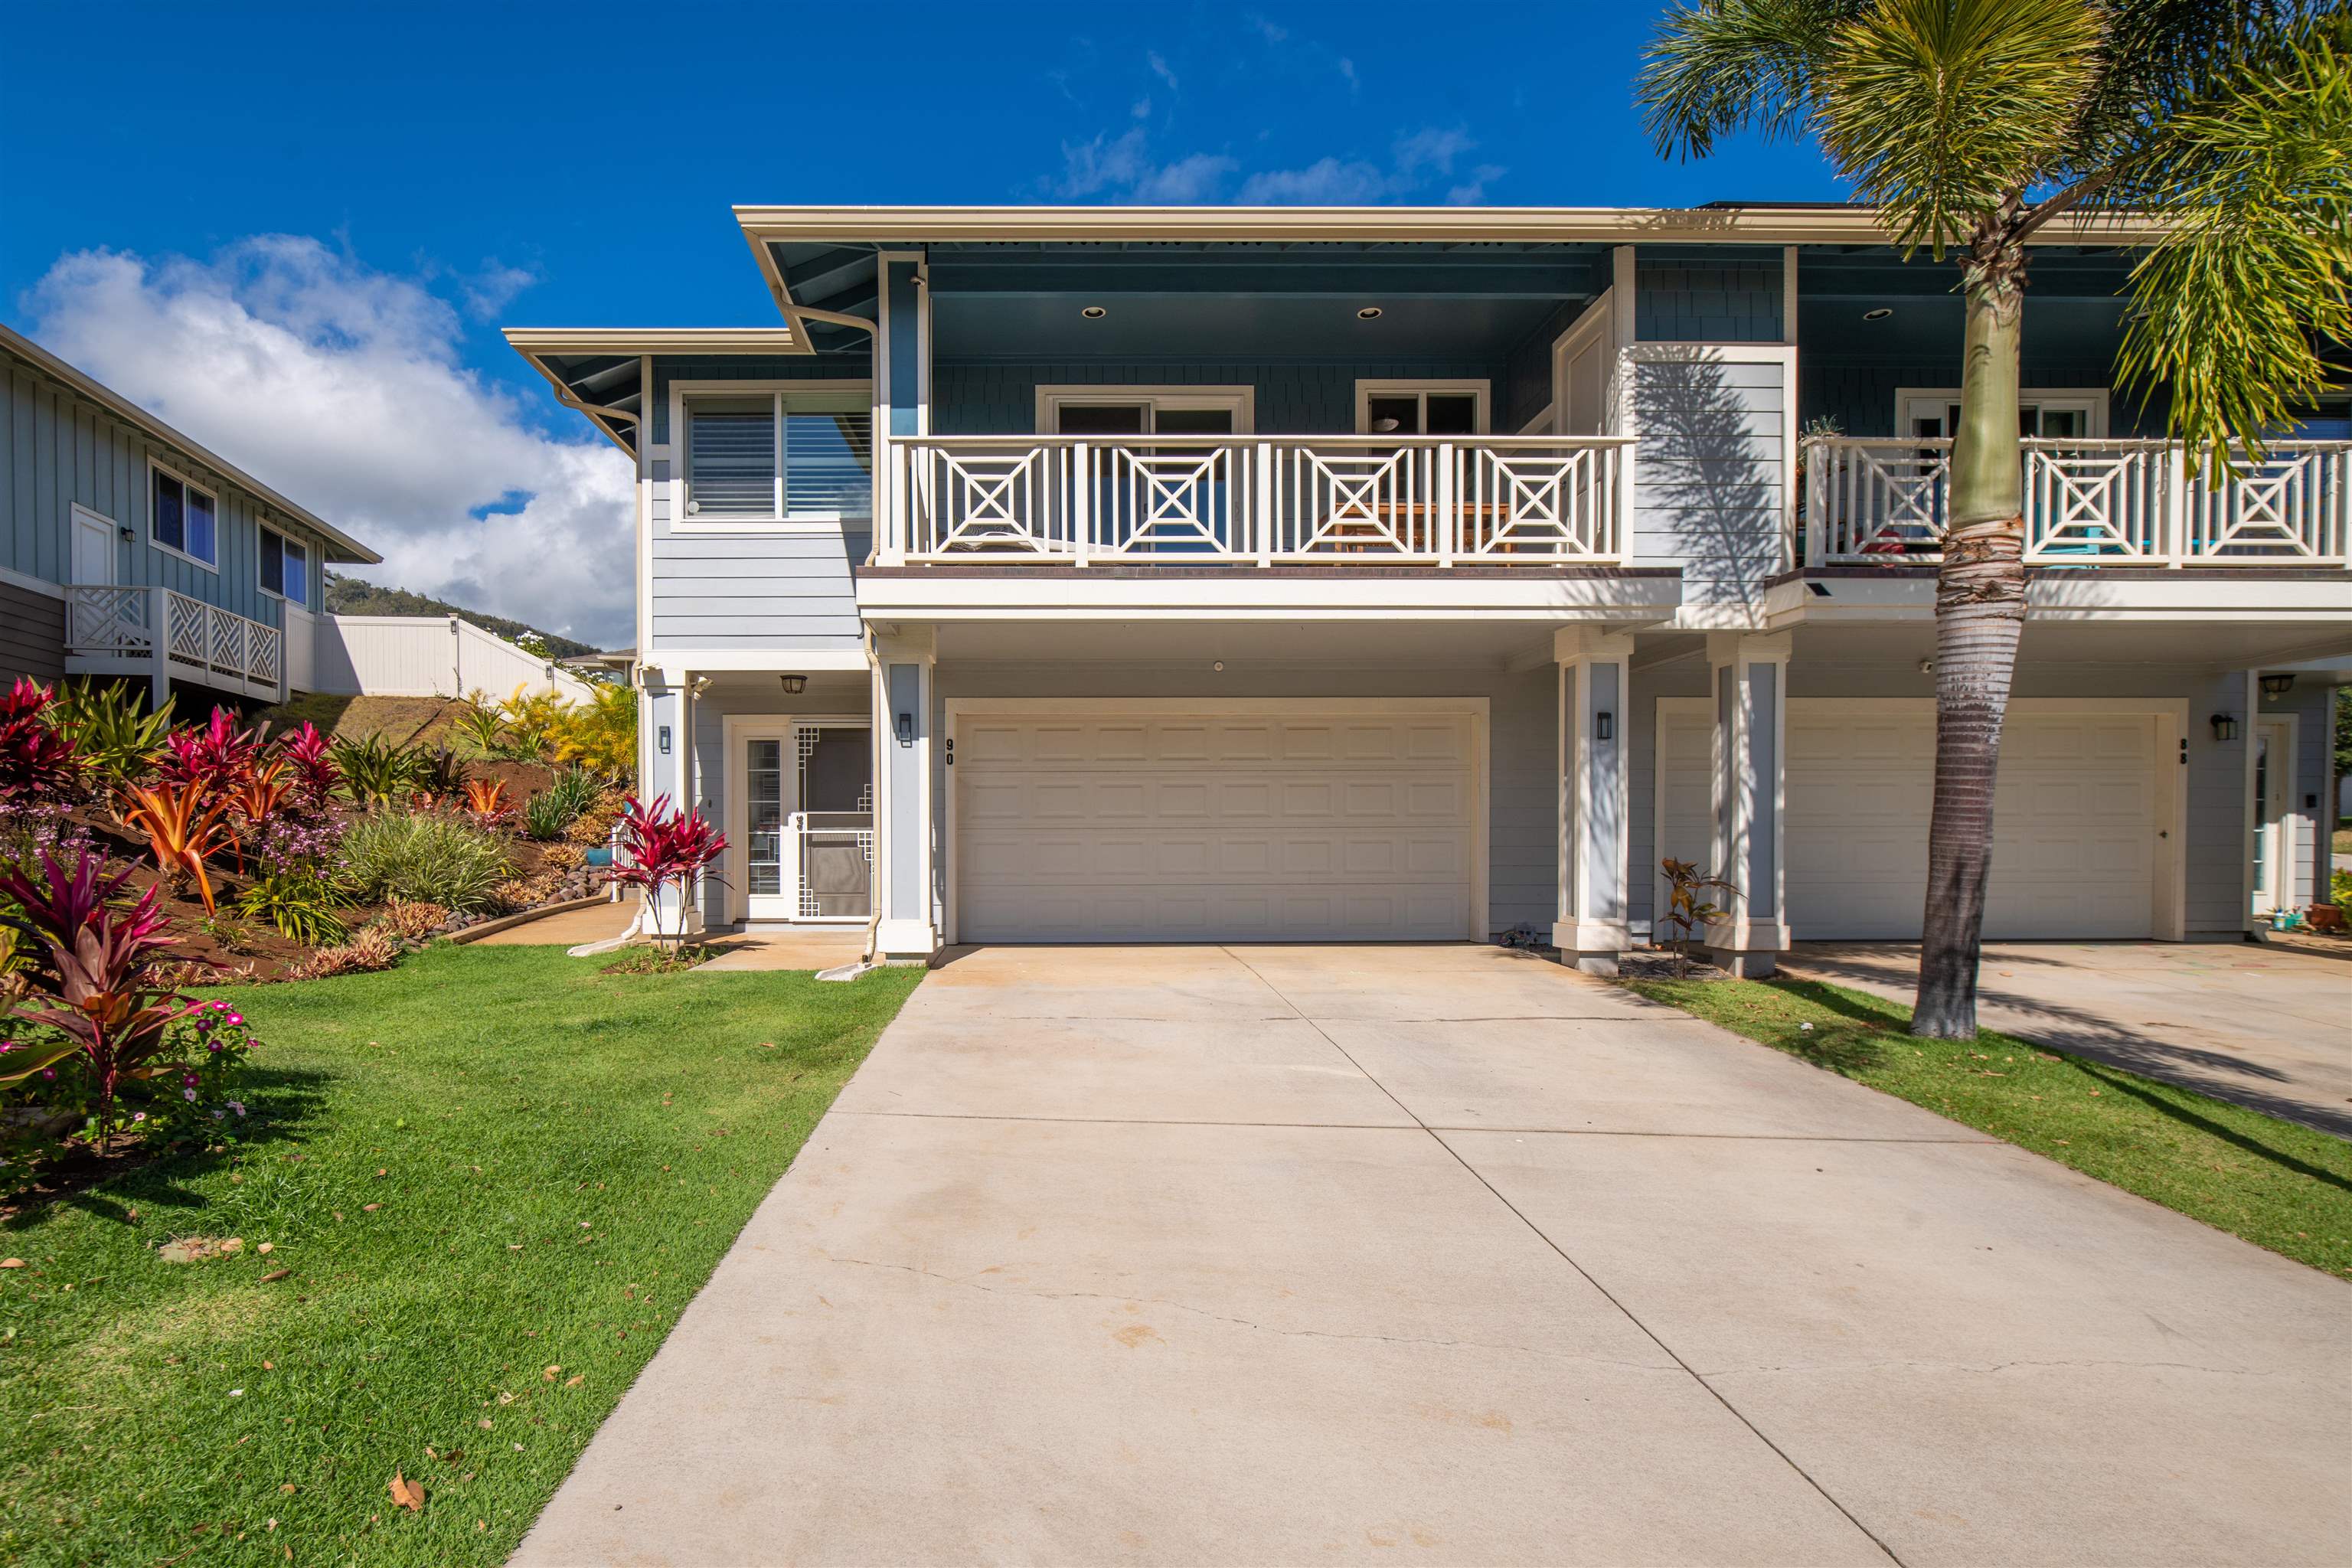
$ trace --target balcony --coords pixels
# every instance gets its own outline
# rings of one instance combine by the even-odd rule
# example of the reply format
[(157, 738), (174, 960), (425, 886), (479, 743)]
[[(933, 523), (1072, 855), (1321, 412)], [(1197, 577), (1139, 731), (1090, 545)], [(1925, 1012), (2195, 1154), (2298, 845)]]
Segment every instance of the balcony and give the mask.
[[(2026, 563), (2046, 567), (2352, 568), (2352, 441), (2281, 441), (2212, 489), (2189, 474), (2182, 447), (2161, 440), (2028, 440), (2024, 443), (2023, 511)], [(1801, 564), (1931, 565), (1938, 563), (1949, 491), (1950, 439), (1923, 438), (1817, 438), (1806, 441), (1798, 560)]]
[(1633, 440), (1610, 437), (925, 437), (889, 443), (887, 522), (877, 540), (876, 563), (987, 565), (1131, 563), (1239, 566), (1613, 566), (1625, 562)]
[(279, 629), (161, 586), (69, 586), (67, 666), (69, 673), (174, 679), (270, 701), (281, 700), (287, 689), (286, 642)]

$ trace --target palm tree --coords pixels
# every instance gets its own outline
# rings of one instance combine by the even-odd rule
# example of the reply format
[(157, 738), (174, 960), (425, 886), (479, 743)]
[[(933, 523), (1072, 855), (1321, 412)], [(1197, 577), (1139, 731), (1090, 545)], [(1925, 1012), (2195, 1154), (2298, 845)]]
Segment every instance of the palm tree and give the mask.
[(2018, 360), (2028, 237), (2060, 215), (2132, 212), (2158, 220), (2165, 233), (2134, 266), (2118, 381), (2169, 393), (2169, 426), (2210, 481), (2242, 453), (2259, 461), (2263, 434), (2328, 378), (2317, 343), (2352, 342), (2352, 21), (2315, 0), (1696, 0), (1668, 14), (1648, 54), (1638, 91), (1662, 153), (1698, 158), (1729, 132), (1813, 136), (1857, 196), (1878, 205), (1902, 255), (1954, 256), (1966, 307), (1960, 400), (1936, 603), (1937, 738), (1920, 979), (1911, 1031), (1937, 1037), (1972, 1037), (1998, 747), (2025, 611)]

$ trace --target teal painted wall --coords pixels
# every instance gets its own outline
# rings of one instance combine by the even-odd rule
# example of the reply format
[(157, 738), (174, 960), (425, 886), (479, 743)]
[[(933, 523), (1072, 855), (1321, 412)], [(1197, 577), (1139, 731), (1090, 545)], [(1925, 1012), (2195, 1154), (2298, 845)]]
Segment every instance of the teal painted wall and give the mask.
[(1484, 379), (1491, 382), (1496, 429), (1502, 429), (1499, 403), (1505, 366), (1484, 360), (1431, 362), (1390, 360), (1297, 364), (1128, 360), (1119, 362), (1079, 361), (1045, 363), (940, 363), (934, 370), (933, 430), (943, 435), (1027, 433), (1036, 429), (1035, 391), (1046, 384), (1250, 385), (1255, 390), (1255, 433), (1291, 435), (1353, 432), (1355, 426), (1355, 383), (1360, 379)]

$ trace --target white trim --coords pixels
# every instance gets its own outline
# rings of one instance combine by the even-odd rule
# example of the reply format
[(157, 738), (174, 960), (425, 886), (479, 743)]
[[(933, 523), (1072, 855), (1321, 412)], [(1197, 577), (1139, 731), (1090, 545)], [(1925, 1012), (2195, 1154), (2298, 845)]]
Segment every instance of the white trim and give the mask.
[[(1255, 386), (1250, 384), (1212, 384), (1192, 385), (1152, 384), (1042, 384), (1034, 388), (1034, 425), (1036, 434), (1055, 434), (1058, 410), (1066, 405), (1091, 405), (1143, 403), (1153, 416), (1162, 407), (1176, 410), (1225, 409), (1234, 415), (1234, 435), (1255, 434)], [(1118, 437), (1108, 435), (1099, 439), (1115, 442)]]
[(0, 565), (0, 584), (33, 592), (61, 600), (68, 596), (65, 586)]
[[(2297, 909), (2298, 850), (2304, 812), (2298, 799), (2299, 776), (2300, 715), (2293, 712), (2254, 713), (2252, 718), (2249, 750), (2251, 758), (2253, 740), (2264, 726), (2284, 731), (2284, 755), (2273, 749), (2272, 766), (2281, 781), (2278, 832), (2271, 847), (2273, 909)], [(2247, 900), (2248, 921), (2259, 920), (2251, 891)], [(2255, 823), (2260, 826), (2263, 802), (2255, 800)], [(2256, 672), (2255, 697), (2260, 700), (2259, 676)]]
[[(2111, 395), (2108, 387), (2020, 387), (2019, 405), (2082, 405), (2087, 427), (2080, 439), (2097, 440), (2108, 438)], [(1898, 386), (1895, 393), (1895, 437), (1900, 439), (1910, 437), (1911, 405), (1915, 401), (1937, 403), (1939, 418), (1946, 408), (1959, 404), (1962, 392), (1958, 388)]]
[[(1394, 714), (1414, 712), (1459, 714), (1470, 718), (1472, 856), (1466, 940), (1482, 943), (1491, 941), (1491, 699), (1479, 697), (1318, 698), (1314, 697), (962, 698), (944, 698), (945, 741), (953, 748), (960, 721), (966, 715), (1087, 715), (1129, 713), (1223, 715), (1291, 712)], [(945, 826), (946, 858), (942, 885), (945, 944), (956, 943), (961, 846), (956, 822), (957, 786), (950, 778)], [(929, 790), (933, 770), (926, 766), (923, 776)]]
[[(311, 544), (267, 521), (257, 518), (257, 542), (256, 566), (256, 588), (261, 595), (300, 609), (308, 610), (310, 584), (309, 565)], [(272, 539), (278, 541), (281, 570), (281, 584), (284, 580), (284, 546), (290, 543), (303, 550), (305, 558), (302, 574), (303, 595), (299, 597), (268, 588), (261, 580), (260, 569)]]
[(1369, 427), (1369, 405), (1371, 397), (1418, 395), (1420, 429), (1411, 434), (1427, 435), (1427, 395), (1468, 395), (1474, 397), (1474, 435), (1490, 434), (1491, 381), (1484, 378), (1365, 378), (1355, 381), (1355, 433), (1371, 434)]
[[(793, 731), (802, 726), (864, 729), (869, 733), (869, 768), (875, 764), (872, 753), (873, 714), (783, 711), (722, 714), (722, 774), (727, 791), (724, 830), (730, 845), (725, 862), (728, 874), (727, 920), (734, 925), (751, 921), (748, 868), (748, 773), (743, 743), (754, 739), (778, 739), (783, 742), (782, 797), (785, 817), (797, 808), (797, 774), (792, 764)], [(761, 915), (761, 921), (803, 926), (835, 926), (844, 923), (843, 916), (812, 921), (793, 916)], [(767, 896), (793, 900), (797, 910), (797, 887)], [(873, 895), (879, 898), (878, 882)]]
[(690, 669), (699, 673), (771, 673), (863, 672), (869, 667), (860, 647), (810, 649), (701, 649), (664, 645), (642, 654), (642, 662), (648, 667)]
[(872, 408), (877, 381), (864, 378), (808, 378), (750, 381), (673, 381), (669, 387), (669, 532), (690, 534), (824, 534), (840, 531), (856, 523), (877, 522), (883, 505), (882, 482), (886, 440), (878, 421), (871, 434), (873, 468), (869, 474), (874, 506), (871, 514), (811, 512), (754, 516), (730, 515), (722, 521), (701, 521), (688, 515), (690, 449), (685, 420), (687, 402), (697, 396), (770, 396), (774, 417), (775, 480), (780, 494), (787, 477), (782, 448), (785, 434), (783, 420), (794, 395), (812, 400), (839, 395), (842, 409), (806, 408), (799, 413), (853, 412), (859, 406)]
[[(119, 543), (122, 530), (118, 521), (79, 502), (71, 502), (68, 509), (68, 547), (64, 563), (66, 575), (73, 576), (73, 549), (78, 531), (86, 525), (102, 529), (106, 538), (109, 562), (108, 581), (102, 584), (85, 584), (75, 582), (74, 586), (117, 586), (121, 569)], [(27, 578), (26, 583), (37, 583), (41, 580)]]
[[(1553, 430), (1554, 435), (1612, 434), (1611, 364), (1614, 358), (1609, 352), (1609, 335), (1613, 333), (1615, 322), (1614, 287), (1595, 298), (1553, 341), (1550, 351), (1551, 410), (1561, 424)], [(1590, 340), (1600, 340), (1604, 356), (1598, 429), (1592, 432), (1571, 432), (1563, 428), (1572, 405), (1567, 376), (1570, 363)]]
[[(216, 559), (222, 552), (226, 513), (217, 489), (191, 479), (185, 472), (149, 454), (146, 464), (148, 474), (146, 538), (151, 548), (218, 575), (220, 569)], [(164, 543), (155, 537), (156, 505), (155, 480), (157, 474), (166, 474), (177, 480), (185, 489), (202, 492), (213, 501), (213, 544), (216, 560), (208, 562), (183, 549)], [(185, 508), (184, 503), (183, 531), (186, 537)]]

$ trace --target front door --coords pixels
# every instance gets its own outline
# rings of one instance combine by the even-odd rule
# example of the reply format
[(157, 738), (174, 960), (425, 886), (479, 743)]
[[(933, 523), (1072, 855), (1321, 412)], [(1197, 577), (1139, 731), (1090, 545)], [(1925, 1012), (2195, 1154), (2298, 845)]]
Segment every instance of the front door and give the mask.
[(772, 725), (745, 726), (738, 734), (735, 770), (740, 790), (744, 912), (751, 921), (865, 921), (871, 913), (873, 820), (871, 728), (861, 721), (777, 720)]
[(73, 513), (74, 527), (72, 542), (71, 582), (76, 586), (111, 586), (115, 582), (115, 525), (105, 519), (76, 508)]

